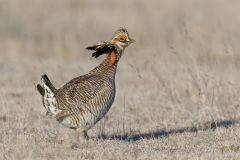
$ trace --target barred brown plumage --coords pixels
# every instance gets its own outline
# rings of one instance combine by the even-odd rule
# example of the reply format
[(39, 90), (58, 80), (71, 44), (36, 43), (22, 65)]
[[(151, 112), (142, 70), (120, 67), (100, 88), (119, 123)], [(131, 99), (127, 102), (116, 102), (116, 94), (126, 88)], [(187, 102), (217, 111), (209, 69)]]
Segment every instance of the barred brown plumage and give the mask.
[(109, 42), (105, 42), (101, 41), (94, 45), (86, 48), (90, 50), (94, 50), (94, 54), (93, 52), (91, 56), (96, 58), (103, 54), (107, 54), (106, 59), (98, 66), (92, 70), (87, 74), (73, 79), (67, 83), (61, 88), (57, 89), (53, 86), (48, 77), (44, 74), (41, 79), (43, 84), (38, 84), (37, 88), (43, 98), (43, 104), (46, 109), (47, 113), (52, 115), (62, 124), (71, 128), (76, 129), (78, 136), (83, 135), (86, 139), (87, 135), (87, 131), (95, 124), (107, 113), (111, 106), (114, 100), (115, 96), (115, 76), (118, 62), (121, 57), (123, 52), (126, 47), (134, 41), (134, 40), (130, 38), (128, 33), (125, 28), (121, 28), (115, 32), (111, 41)]

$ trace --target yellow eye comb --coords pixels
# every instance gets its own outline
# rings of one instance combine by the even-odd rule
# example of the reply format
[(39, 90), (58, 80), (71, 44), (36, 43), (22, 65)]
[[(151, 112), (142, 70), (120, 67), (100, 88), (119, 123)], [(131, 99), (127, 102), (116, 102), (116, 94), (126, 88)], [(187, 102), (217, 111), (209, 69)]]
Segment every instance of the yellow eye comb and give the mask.
[(127, 40), (127, 36), (123, 34), (117, 34), (116, 37), (118, 39), (126, 41)]

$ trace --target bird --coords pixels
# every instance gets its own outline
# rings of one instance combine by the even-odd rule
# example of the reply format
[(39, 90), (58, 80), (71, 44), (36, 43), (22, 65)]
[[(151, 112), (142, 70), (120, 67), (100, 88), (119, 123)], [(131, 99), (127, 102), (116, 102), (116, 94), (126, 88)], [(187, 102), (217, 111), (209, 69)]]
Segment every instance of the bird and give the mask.
[(100, 120), (104, 117), (111, 107), (114, 101), (116, 92), (115, 81), (115, 77), (119, 60), (122, 56), (125, 49), (127, 47), (132, 43), (136, 41), (131, 38), (126, 28), (121, 27), (114, 33), (110, 41), (101, 41), (85, 49), (92, 51), (92, 57), (97, 58), (102, 55), (106, 55), (105, 59), (97, 66), (86, 74), (72, 79), (60, 88), (56, 89), (46, 74), (41, 75), (41, 83), (36, 85), (38, 91), (42, 97), (42, 101), (43, 105), (46, 110), (46, 114), (54, 117), (57, 121), (65, 126), (75, 130), (76, 135), (79, 139), (83, 138), (84, 140), (89, 139), (87, 132)]

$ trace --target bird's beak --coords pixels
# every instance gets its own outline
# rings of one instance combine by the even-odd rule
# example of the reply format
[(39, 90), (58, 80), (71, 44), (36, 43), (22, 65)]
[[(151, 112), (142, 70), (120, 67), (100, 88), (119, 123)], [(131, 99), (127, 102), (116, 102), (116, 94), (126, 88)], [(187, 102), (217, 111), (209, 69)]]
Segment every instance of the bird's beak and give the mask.
[(129, 37), (129, 42), (130, 44), (136, 42), (134, 39), (130, 38)]

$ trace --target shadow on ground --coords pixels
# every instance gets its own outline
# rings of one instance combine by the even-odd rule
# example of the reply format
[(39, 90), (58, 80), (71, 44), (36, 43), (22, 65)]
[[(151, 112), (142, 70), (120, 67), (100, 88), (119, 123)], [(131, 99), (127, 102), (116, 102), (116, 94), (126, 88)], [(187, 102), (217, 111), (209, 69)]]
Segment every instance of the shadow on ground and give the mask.
[(116, 135), (109, 135), (103, 134), (98, 136), (99, 139), (122, 140), (125, 141), (137, 141), (145, 139), (155, 139), (167, 137), (171, 135), (179, 134), (188, 132), (192, 133), (196, 133), (199, 131), (208, 131), (212, 130), (213, 131), (218, 128), (227, 128), (233, 125), (240, 124), (240, 120), (235, 120), (229, 119), (231, 120), (223, 120), (211, 122), (206, 123), (194, 126), (188, 127), (178, 128), (167, 130), (159, 130), (151, 131), (146, 133), (142, 133), (129, 135), (130, 134)]

